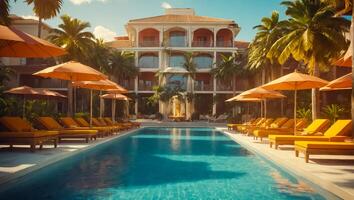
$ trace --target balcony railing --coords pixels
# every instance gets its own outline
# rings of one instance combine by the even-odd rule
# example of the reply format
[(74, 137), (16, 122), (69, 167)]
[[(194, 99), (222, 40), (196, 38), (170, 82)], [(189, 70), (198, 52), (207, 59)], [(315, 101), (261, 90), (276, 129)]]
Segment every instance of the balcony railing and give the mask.
[(119, 82), (119, 86), (120, 85), (126, 89), (129, 90), (134, 90), (134, 80), (123, 80)]
[(233, 47), (232, 42), (230, 41), (217, 41), (216, 44), (217, 47)]
[(153, 81), (139, 81), (138, 89), (141, 91), (152, 91), (154, 86), (158, 85), (157, 84), (157, 82)]
[(231, 83), (229, 84), (217, 82), (217, 83), (216, 87), (217, 91), (232, 91), (233, 89)]
[(188, 46), (188, 42), (186, 41), (170, 41), (166, 42), (167, 46), (170, 47), (186, 47)]
[(140, 68), (158, 68), (159, 64), (158, 66), (158, 63), (139, 63), (138, 66)]
[(212, 91), (213, 89), (213, 85), (211, 84), (206, 84), (198, 82), (195, 82), (194, 89), (196, 91)]
[(211, 41), (193, 41), (192, 43), (192, 47), (213, 47), (213, 42)]
[(139, 42), (139, 47), (158, 47), (160, 46), (159, 41), (155, 40), (157, 41), (145, 41)]

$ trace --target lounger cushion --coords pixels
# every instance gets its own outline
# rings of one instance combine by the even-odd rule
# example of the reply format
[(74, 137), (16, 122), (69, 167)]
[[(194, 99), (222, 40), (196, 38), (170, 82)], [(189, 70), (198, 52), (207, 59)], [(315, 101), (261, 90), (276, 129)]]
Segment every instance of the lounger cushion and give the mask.
[(306, 129), (305, 127), (304, 133), (307, 135), (311, 135), (317, 132), (322, 131), (328, 127), (330, 123), (331, 122), (327, 119), (318, 119), (314, 120)]
[(50, 130), (61, 129), (63, 128), (57, 121), (50, 117), (39, 117), (38, 119), (42, 124), (43, 125), (48, 129)]
[(0, 132), (0, 138), (29, 138), (38, 137), (51, 136), (55, 136), (59, 134), (58, 131), (48, 131), (36, 130), (38, 131), (24, 132)]
[(352, 142), (312, 142), (300, 141), (296, 141), (295, 144), (296, 146), (305, 148), (314, 149), (349, 149), (354, 150), (354, 143)]
[(346, 134), (350, 132), (352, 128), (352, 120), (337, 120), (324, 134), (324, 136), (331, 137), (337, 136), (341, 136)]
[(64, 135), (79, 134), (89, 134), (87, 135), (96, 134), (97, 132), (97, 130), (61, 130), (59, 131), (60, 135)]
[(1, 117), (0, 120), (1, 123), (8, 129), (13, 132), (28, 132), (34, 130), (31, 125), (26, 121), (22, 119), (19, 117)]
[(70, 117), (64, 117), (60, 118), (63, 123), (66, 127), (73, 128), (79, 127), (79, 125)]

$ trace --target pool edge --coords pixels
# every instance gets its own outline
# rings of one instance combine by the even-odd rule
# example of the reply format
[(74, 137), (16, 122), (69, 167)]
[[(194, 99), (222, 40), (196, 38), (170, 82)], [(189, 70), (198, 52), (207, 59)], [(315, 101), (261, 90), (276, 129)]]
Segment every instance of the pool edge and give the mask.
[(314, 184), (331, 193), (332, 193), (340, 198), (345, 199), (354, 199), (354, 195), (344, 190), (340, 187), (339, 186), (319, 177), (320, 176), (315, 176), (310, 174), (305, 171), (298, 169), (285, 161), (280, 160), (275, 157), (270, 156), (267, 154), (250, 145), (246, 142), (238, 139), (238, 138), (233, 137), (234, 133), (232, 133), (224, 129), (218, 128), (216, 126), (216, 130), (220, 131), (226, 135), (232, 140), (243, 146), (246, 149), (256, 153), (266, 159), (283, 168), (289, 172)]

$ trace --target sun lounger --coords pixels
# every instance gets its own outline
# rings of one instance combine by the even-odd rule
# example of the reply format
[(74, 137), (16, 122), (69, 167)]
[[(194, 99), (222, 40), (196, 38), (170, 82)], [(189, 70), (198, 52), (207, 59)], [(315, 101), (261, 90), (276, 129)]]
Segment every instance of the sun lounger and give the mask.
[(127, 130), (133, 127), (129, 124), (119, 123), (118, 122), (114, 123), (109, 117), (104, 117), (106, 118), (103, 118), (106, 122), (108, 125), (116, 125), (120, 126), (125, 130)]
[(251, 124), (241, 125), (236, 126), (236, 130), (239, 132), (244, 133), (246, 131), (247, 127), (252, 126), (259, 126), (263, 124), (261, 123), (263, 123), (268, 119), (264, 118), (259, 118), (261, 119), (256, 122)]
[(260, 128), (264, 128), (270, 126), (274, 121), (274, 119), (272, 118), (267, 118), (262, 124), (258, 126), (259, 125), (253, 126), (254, 125), (250, 126), (247, 126), (243, 133), (249, 135), (251, 135), (255, 129)]
[(42, 148), (44, 143), (49, 142), (53, 144), (55, 149), (57, 146), (59, 133), (56, 131), (37, 130), (32, 127), (28, 122), (24, 120), (19, 117), (1, 117), (0, 122), (5, 128), (10, 130), (5, 132), (0, 132), (0, 144), (5, 145), (10, 145), (11, 149), (15, 145), (30, 145), (31, 152), (35, 152), (36, 145), (40, 145), (40, 149)]
[(89, 140), (96, 139), (98, 131), (97, 130), (89, 129), (73, 128), (75, 127), (69, 128), (65, 128), (62, 126), (55, 120), (51, 117), (38, 117), (37, 120), (42, 126), (49, 130), (55, 130), (59, 131), (59, 141), (63, 141), (60, 139), (67, 138), (84, 138), (87, 144)]
[[(289, 120), (284, 123), (284, 124), (277, 128), (275, 127), (269, 127), (261, 129), (257, 129), (253, 131), (254, 139), (256, 139), (260, 138), (261, 142), (264, 137), (269, 137), (267, 136), (271, 134), (275, 135), (279, 135), (292, 134), (293, 136), (294, 127), (293, 129), (294, 123), (294, 119), (289, 119)], [(296, 130), (302, 130), (307, 124), (307, 120), (305, 119), (298, 119), (296, 125)]]
[[(270, 148), (274, 144), (276, 150), (279, 145), (293, 145), (295, 141), (342, 141), (346, 138), (346, 134), (351, 132), (352, 126), (352, 121), (350, 120), (337, 120), (335, 123), (322, 134), (319, 132), (315, 134), (299, 135), (269, 135)], [(322, 128), (326, 126), (322, 124)], [(321, 122), (327, 122), (325, 121), (321, 120), (323, 121)]]
[(227, 124), (228, 130), (234, 130), (235, 128), (235, 127), (243, 125), (250, 125), (254, 123), (255, 123), (261, 119), (262, 118), (258, 118), (256, 119), (252, 119), (248, 121), (241, 124)]
[(295, 153), (296, 157), (298, 157), (300, 152), (303, 153), (305, 158), (305, 162), (308, 163), (310, 154), (311, 155), (354, 155), (354, 142), (324, 142), (304, 141), (296, 141), (295, 144)]
[(93, 126), (98, 127), (107, 127), (111, 129), (113, 134), (114, 133), (115, 133), (123, 129), (118, 128), (120, 127), (108, 125), (105, 123), (103, 123), (96, 118), (92, 118), (92, 122)]
[(90, 128), (90, 125), (84, 118), (80, 117), (79, 118), (75, 118), (76, 121), (79, 126), (93, 129), (98, 130), (100, 134), (98, 135), (101, 136), (106, 136), (111, 134), (115, 131), (114, 130), (112, 127), (108, 127), (92, 126)]

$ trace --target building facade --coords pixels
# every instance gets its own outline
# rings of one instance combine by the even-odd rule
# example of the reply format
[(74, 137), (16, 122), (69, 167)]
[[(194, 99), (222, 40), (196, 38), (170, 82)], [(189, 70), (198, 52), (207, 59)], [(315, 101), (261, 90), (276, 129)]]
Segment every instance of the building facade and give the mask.
[[(247, 49), (248, 43), (234, 40), (241, 28), (232, 20), (200, 16), (196, 15), (193, 9), (170, 8), (165, 10), (165, 15), (130, 20), (126, 25), (127, 36), (116, 37), (116, 41), (108, 42), (108, 45), (121, 51), (135, 52), (135, 65), (139, 67), (140, 73), (134, 80), (121, 80), (119, 83), (137, 96), (134, 107), (135, 113), (146, 114), (157, 112), (162, 113), (165, 117), (170, 116), (185, 116), (188, 120), (193, 112), (208, 112), (208, 114), (221, 114), (224, 112), (223, 108), (218, 109), (218, 104), (215, 102), (216, 96), (226, 98), (231, 96), (234, 92), (231, 83), (225, 83), (214, 78), (209, 71), (221, 61), (221, 55), (231, 55), (237, 52), (242, 52)], [(164, 102), (160, 101), (158, 105), (151, 112), (151, 106), (147, 101), (148, 97), (154, 94), (153, 86), (174, 87), (181, 87), (186, 93), (192, 93), (196, 96), (195, 100), (181, 99), (172, 98), (168, 101)], [(193, 61), (196, 66), (196, 73), (193, 79), (182, 65), (185, 63), (185, 53), (193, 53)], [(237, 82), (236, 89), (236, 93), (240, 93), (249, 87), (248, 80), (240, 78)], [(202, 108), (204, 101), (206, 105), (212, 105), (212, 107), (206, 108)], [(162, 78), (157, 77), (156, 73), (162, 74)], [(222, 102), (219, 107), (225, 104)]]

